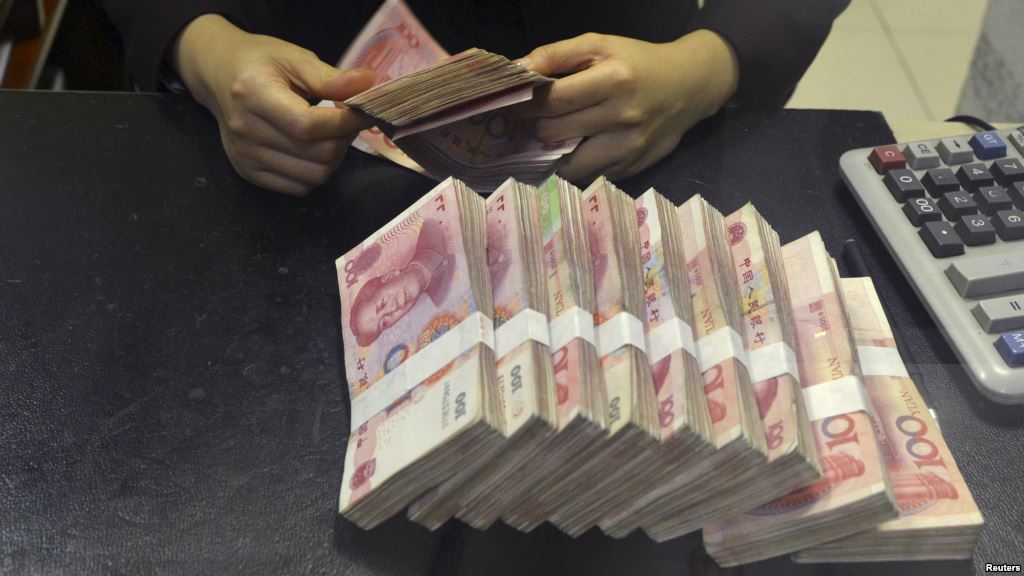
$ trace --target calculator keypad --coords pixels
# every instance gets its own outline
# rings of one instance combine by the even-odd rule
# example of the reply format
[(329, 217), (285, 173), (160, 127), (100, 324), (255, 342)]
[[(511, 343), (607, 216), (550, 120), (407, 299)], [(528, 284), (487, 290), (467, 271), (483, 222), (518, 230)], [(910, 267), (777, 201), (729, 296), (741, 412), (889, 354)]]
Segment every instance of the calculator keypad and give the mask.
[[(930, 309), (982, 389), (998, 399), (1024, 400), (1024, 315), (1024, 126), (1014, 130), (992, 131), (925, 142), (908, 142), (858, 150), (859, 159), (854, 170), (848, 153), (841, 161), (845, 178)], [(923, 259), (920, 247), (907, 248), (907, 232), (912, 230), (934, 260)], [(994, 361), (1017, 372), (1012, 376), (979, 368)], [(864, 181), (877, 178), (880, 188), (866, 187)], [(898, 206), (903, 216), (886, 213)], [(946, 281), (935, 284), (936, 273)], [(887, 232), (895, 226), (909, 228)], [(866, 156), (871, 168), (862, 163)]]
[(1024, 151), (1024, 131), (1013, 131), (1006, 139), (996, 132), (982, 132), (969, 137), (954, 137), (942, 139), (936, 146), (926, 142), (881, 146), (872, 149), (868, 159), (894, 200), (902, 205), (902, 210), (909, 223), (918, 228), (918, 235), (936, 259), (965, 254), (965, 247), (989, 245), (1000, 241), (1011, 242), (1024, 239), (1024, 165), (1018, 157), (1007, 157), (1008, 145)]

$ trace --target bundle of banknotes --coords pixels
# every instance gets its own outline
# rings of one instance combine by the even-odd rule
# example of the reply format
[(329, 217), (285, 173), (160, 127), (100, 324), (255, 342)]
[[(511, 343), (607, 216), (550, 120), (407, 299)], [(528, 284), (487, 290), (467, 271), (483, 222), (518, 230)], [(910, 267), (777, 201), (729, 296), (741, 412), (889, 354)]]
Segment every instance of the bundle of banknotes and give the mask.
[[(511, 106), (534, 98), (534, 89), (552, 81), (502, 57), (476, 48), (449, 56), (402, 0), (386, 0), (342, 56), (338, 66), (343, 69), (364, 68), (376, 71), (376, 86), (339, 104), (364, 112), (376, 121), (375, 127), (361, 133), (353, 145), (365, 152), (381, 156), (435, 178), (454, 175), (481, 193), (492, 191), (510, 175), (525, 183), (538, 184), (555, 171), (565, 155), (575, 150), (580, 138), (556, 142), (541, 142), (534, 138), (529, 123), (512, 112)], [(321, 102), (325, 106), (336, 106), (335, 102)]]
[(337, 261), (345, 365), (351, 403), (351, 426), (339, 504), (342, 516), (369, 529), (403, 510), (414, 521), (434, 530), (453, 517), (481, 530), (499, 521), (526, 532), (547, 521), (573, 537), (596, 528), (617, 539), (639, 530), (659, 542), (701, 530), (708, 553), (723, 567), (790, 553), (800, 562), (966, 557), (971, 555), (983, 521), (940, 431), (904, 366), (870, 278), (842, 279), (817, 232), (784, 245), (751, 203), (725, 217), (698, 195), (677, 207), (652, 189), (634, 200), (602, 177), (583, 190), (553, 175), (536, 188), (509, 178), (485, 199), (451, 177)]

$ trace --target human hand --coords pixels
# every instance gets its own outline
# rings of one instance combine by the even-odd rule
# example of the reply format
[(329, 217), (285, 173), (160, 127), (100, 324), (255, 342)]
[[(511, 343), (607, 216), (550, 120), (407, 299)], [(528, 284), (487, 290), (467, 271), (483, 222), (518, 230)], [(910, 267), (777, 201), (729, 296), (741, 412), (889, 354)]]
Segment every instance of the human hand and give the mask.
[(174, 46), (173, 64), (194, 97), (214, 114), (218, 122), (223, 146), (234, 168), (246, 180), (265, 188), (294, 195), (305, 195), (314, 187), (326, 181), (341, 161), (350, 143), (360, 131), (373, 125), (367, 117), (338, 103), (334, 108), (311, 106), (305, 98), (341, 101), (372, 86), (376, 74), (367, 70), (341, 71), (323, 62), (312, 52), (278, 39), (244, 32), (219, 15), (208, 14), (198, 17), (185, 27)]
[(543, 142), (553, 142), (578, 137), (588, 136), (558, 171), (566, 179), (585, 183), (600, 175), (616, 178), (628, 177), (651, 165), (674, 149), (685, 132), (699, 121), (715, 113), (737, 89), (739, 72), (738, 61), (729, 44), (714, 32), (699, 29), (671, 43), (657, 44), (616, 36), (589, 34), (539, 47), (519, 62), (537, 73), (552, 76), (566, 75), (537, 91), (534, 99), (519, 106), (518, 115), (536, 119), (536, 137)]

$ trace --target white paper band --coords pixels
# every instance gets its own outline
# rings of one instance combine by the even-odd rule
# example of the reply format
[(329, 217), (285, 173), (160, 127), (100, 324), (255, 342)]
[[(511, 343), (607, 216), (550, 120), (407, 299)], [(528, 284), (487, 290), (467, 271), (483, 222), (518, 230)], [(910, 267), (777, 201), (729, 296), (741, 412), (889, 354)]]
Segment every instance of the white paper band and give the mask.
[(748, 351), (750, 378), (753, 383), (760, 382), (786, 374), (790, 375), (799, 383), (799, 373), (795, 353), (785, 342), (780, 341), (772, 344)]
[(533, 340), (545, 345), (549, 345), (550, 341), (548, 320), (546, 315), (526, 307), (496, 329), (494, 337), (496, 358), (500, 359), (510, 352), (518, 347), (528, 340)]
[(597, 343), (599, 354), (602, 357), (619, 349), (628, 344), (646, 352), (646, 342), (642, 320), (627, 312), (622, 311), (604, 321), (603, 323), (596, 327), (597, 333)]
[(386, 408), (411, 389), (477, 344), (482, 344), (493, 349), (495, 337), (492, 320), (480, 311), (470, 315), (456, 326), (416, 353), (390, 372), (353, 400), (351, 418), (352, 430), (355, 430), (377, 413)]
[(888, 347), (868, 346), (858, 346), (857, 350), (862, 376), (885, 376), (909, 378), (909, 374), (897, 349)]
[(859, 411), (871, 412), (871, 405), (861, 381), (857, 376), (850, 375), (840, 379), (814, 385), (802, 390), (809, 420), (814, 421), (833, 416)]
[(558, 350), (576, 338), (582, 338), (593, 345), (596, 341), (592, 314), (577, 306), (575, 306), (564, 311), (551, 321), (549, 326), (550, 332), (550, 347), (552, 351)]
[(732, 327), (725, 326), (712, 333), (697, 340), (696, 345), (698, 362), (702, 373), (729, 358), (734, 358), (746, 366), (749, 366), (745, 348), (739, 335)]
[(670, 354), (680, 349), (684, 350), (692, 356), (696, 357), (696, 350), (691, 326), (680, 318), (674, 317), (662, 323), (647, 333), (647, 349), (649, 361), (652, 365), (658, 362)]

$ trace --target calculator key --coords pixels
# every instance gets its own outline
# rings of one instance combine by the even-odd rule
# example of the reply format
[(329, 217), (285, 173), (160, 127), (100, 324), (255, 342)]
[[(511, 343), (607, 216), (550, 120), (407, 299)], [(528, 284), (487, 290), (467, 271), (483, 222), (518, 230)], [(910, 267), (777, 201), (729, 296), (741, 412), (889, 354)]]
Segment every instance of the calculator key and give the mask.
[(978, 159), (991, 159), (1000, 158), (1006, 155), (1006, 143), (996, 131), (986, 131), (974, 135), (969, 142)]
[(914, 198), (924, 196), (925, 191), (923, 186), (916, 176), (911, 170), (905, 169), (892, 169), (887, 172), (883, 178), (883, 182), (897, 201), (903, 203), (909, 198)]
[(995, 345), (996, 348), (1008, 366), (1013, 367), (1024, 366), (1024, 332), (1010, 332), (1003, 334), (996, 340)]
[(964, 245), (951, 224), (944, 221), (934, 221), (932, 222), (926, 222), (923, 227), (919, 230), (919, 234), (935, 258), (941, 258), (963, 254), (964, 252)]
[(1013, 203), (1006, 189), (999, 186), (989, 186), (980, 188), (976, 196), (981, 212), (991, 215), (998, 211), (1012, 209)]
[(993, 219), (993, 224), (1000, 238), (1005, 241), (1016, 240), (1024, 238), (1024, 212), (1013, 210), (1004, 210), (997, 212)]
[(883, 174), (892, 169), (904, 168), (906, 164), (906, 160), (896, 145), (887, 145), (874, 148), (870, 154), (868, 159), (870, 163), (879, 174)]
[(961, 137), (949, 137), (941, 140), (937, 147), (940, 156), (946, 164), (960, 164), (971, 161), (975, 158), (972, 150), (965, 139)]
[(922, 226), (925, 222), (942, 220), (942, 215), (934, 200), (927, 197), (922, 197), (918, 198), (914, 198), (904, 204), (903, 211), (907, 217), (914, 226)]
[(1014, 182), (1008, 189), (1008, 194), (1015, 203), (1019, 209), (1024, 210), (1024, 182)]
[(1024, 155), (1024, 132), (1020, 128), (1009, 133), (1008, 140), (1010, 141), (1020, 154)]
[(906, 145), (903, 150), (903, 154), (911, 168), (917, 170), (921, 170), (940, 166), (940, 159), (936, 150), (928, 142), (920, 142)]
[(953, 226), (965, 244), (969, 246), (974, 246), (994, 243), (996, 239), (996, 230), (987, 217), (975, 214), (960, 217)]
[(993, 162), (990, 170), (995, 179), (1004, 186), (1008, 186), (1014, 182), (1020, 181), (1024, 181), (1024, 167), (1019, 159), (1013, 158), (1003, 158)]
[(951, 264), (945, 271), (947, 277), (962, 297), (980, 297), (1004, 292), (1024, 290), (1024, 251), (1018, 251), (959, 259)]
[(990, 186), (994, 184), (994, 179), (984, 163), (972, 163), (963, 165), (957, 172), (957, 176), (960, 183), (964, 188), (970, 191), (974, 191), (983, 186)]
[(986, 332), (995, 333), (1024, 328), (1024, 295), (1018, 294), (1014, 295), (983, 300), (972, 308), (972, 312), (979, 324)]
[(976, 214), (978, 210), (978, 205), (971, 194), (963, 191), (946, 193), (939, 199), (938, 204), (947, 219), (953, 221), (957, 219), (961, 216)]
[(948, 168), (935, 168), (927, 171), (922, 179), (922, 183), (930, 194), (936, 198), (947, 192), (955, 192), (960, 190), (960, 183), (953, 171)]

